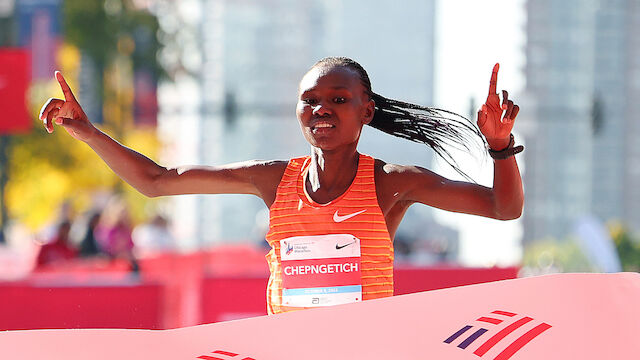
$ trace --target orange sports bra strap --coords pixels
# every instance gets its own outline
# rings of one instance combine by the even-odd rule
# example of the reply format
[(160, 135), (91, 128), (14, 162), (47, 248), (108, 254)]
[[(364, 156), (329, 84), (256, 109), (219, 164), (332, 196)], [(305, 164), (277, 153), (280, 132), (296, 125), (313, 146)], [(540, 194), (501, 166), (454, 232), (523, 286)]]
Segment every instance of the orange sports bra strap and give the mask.
[(295, 184), (299, 175), (300, 175), (301, 169), (304, 165), (305, 161), (308, 157), (299, 157), (290, 159), (284, 173), (280, 183), (279, 187), (283, 185), (288, 185), (292, 183)]
[(354, 185), (359, 188), (363, 190), (371, 190), (375, 191), (374, 176), (374, 164), (375, 160), (370, 156), (363, 154), (361, 154), (359, 161), (357, 176)]

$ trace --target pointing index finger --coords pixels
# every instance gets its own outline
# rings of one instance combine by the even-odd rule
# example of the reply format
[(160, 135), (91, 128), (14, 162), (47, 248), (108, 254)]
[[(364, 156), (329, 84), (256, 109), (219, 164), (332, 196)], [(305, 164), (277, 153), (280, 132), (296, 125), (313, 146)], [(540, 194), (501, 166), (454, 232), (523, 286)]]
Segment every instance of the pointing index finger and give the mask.
[(55, 74), (56, 79), (59, 83), (61, 87), (66, 101), (72, 101), (77, 102), (70, 88), (66, 82), (60, 71), (56, 71)]
[(496, 94), (497, 96), (497, 78), (499, 67), (499, 63), (496, 63), (493, 68), (493, 69), (491, 77), (489, 91), (489, 95)]

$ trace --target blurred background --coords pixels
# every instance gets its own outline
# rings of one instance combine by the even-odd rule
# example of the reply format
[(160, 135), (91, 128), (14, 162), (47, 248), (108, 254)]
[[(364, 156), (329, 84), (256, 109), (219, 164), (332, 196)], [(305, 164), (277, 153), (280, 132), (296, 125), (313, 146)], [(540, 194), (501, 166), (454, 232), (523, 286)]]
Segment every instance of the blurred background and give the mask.
[[(51, 97), (63, 97), (52, 72), (61, 69), (91, 121), (117, 140), (168, 167), (189, 164), (213, 165), (252, 159), (286, 159), (310, 152), (295, 117), (298, 81), (314, 62), (325, 56), (348, 56), (361, 63), (370, 75), (374, 91), (385, 96), (454, 111), (475, 120), (476, 109), (485, 101), (493, 63), (501, 63), (497, 89), (506, 89), (521, 108), (514, 130), (516, 141), (527, 148), (518, 158), (525, 185), (525, 206), (522, 218), (506, 222), (446, 212), (415, 204), (406, 215), (395, 238), (396, 294), (511, 278), (562, 272), (640, 271), (640, 151), (635, 140), (640, 137), (640, 102), (640, 51), (640, 2), (636, 0), (407, 0), (398, 2), (366, 0), (0, 0), (0, 235), (0, 330), (72, 327), (170, 328), (265, 314), (267, 209), (259, 198), (241, 195), (192, 195), (147, 199), (116, 177), (86, 145), (72, 139), (61, 127), (48, 135), (37, 116), (41, 106)], [(392, 163), (421, 165), (453, 179), (459, 176), (426, 147), (365, 128), (359, 150)], [(491, 186), (494, 167), (485, 154), (455, 154), (460, 164), (480, 184)]]

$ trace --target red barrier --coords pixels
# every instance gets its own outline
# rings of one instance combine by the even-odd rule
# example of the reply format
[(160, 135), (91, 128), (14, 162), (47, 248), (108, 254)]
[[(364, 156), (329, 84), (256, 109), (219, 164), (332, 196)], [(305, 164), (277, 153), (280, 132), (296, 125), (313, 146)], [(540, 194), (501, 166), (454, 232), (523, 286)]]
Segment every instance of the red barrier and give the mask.
[(203, 269), (206, 263), (207, 253), (202, 252), (182, 255), (176, 254), (165, 254), (157, 257), (140, 260), (141, 277), (149, 281), (156, 281), (163, 284), (163, 309), (164, 319), (163, 328), (173, 328), (200, 324), (200, 298)]
[(404, 267), (397, 267), (394, 272), (394, 281), (395, 295), (399, 295), (439, 289), (483, 283), (517, 278), (519, 269), (518, 267), (492, 268), (473, 268), (455, 267), (451, 266), (447, 267)]
[(65, 285), (49, 285), (26, 282), (8, 283), (0, 285), (0, 330), (75, 328), (118, 328), (141, 329), (162, 329), (161, 294), (162, 286), (155, 284), (136, 283), (129, 285), (110, 285), (104, 286), (83, 284), (71, 282)]
[(266, 291), (268, 276), (262, 277), (240, 278), (210, 277), (203, 279), (202, 288), (202, 312), (201, 323), (208, 323), (232, 320), (257, 316), (266, 315)]

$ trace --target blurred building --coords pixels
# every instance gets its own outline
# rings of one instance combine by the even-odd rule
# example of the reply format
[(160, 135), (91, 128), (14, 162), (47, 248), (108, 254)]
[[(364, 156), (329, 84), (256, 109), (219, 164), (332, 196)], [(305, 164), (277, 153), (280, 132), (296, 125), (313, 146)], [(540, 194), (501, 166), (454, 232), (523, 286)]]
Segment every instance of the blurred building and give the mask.
[(62, 41), (61, 34), (61, 28), (62, 26), (59, 14), (62, 8), (62, 2), (59, 0), (32, 0), (30, 1), (20, 1), (16, 2), (15, 14), (18, 30), (18, 45), (30, 51), (31, 63), (31, 79), (36, 80), (49, 79), (57, 64), (56, 54)]
[(527, 34), (526, 97), (530, 98), (531, 108), (523, 118), (527, 149), (524, 154), (526, 163), (525, 184), (526, 197), (524, 217), (524, 241), (536, 240), (549, 236), (559, 238), (567, 235), (580, 217), (593, 214), (602, 220), (619, 219), (640, 231), (640, 191), (632, 185), (640, 182), (640, 173), (636, 167), (640, 162), (640, 151), (635, 148), (635, 141), (640, 135), (640, 127), (634, 119), (639, 104), (631, 100), (637, 97), (640, 86), (639, 56), (640, 44), (631, 29), (638, 29), (640, 5), (637, 1), (573, 0), (569, 1), (529, 0), (527, 4)]
[[(399, 6), (384, 1), (292, 0), (214, 0), (204, 1), (193, 0), (184, 2), (162, 2), (157, 13), (163, 32), (176, 34), (167, 37), (166, 46), (177, 49), (165, 55), (183, 59), (187, 71), (177, 71), (176, 84), (165, 84), (160, 91), (160, 127), (170, 145), (163, 160), (171, 164), (222, 164), (250, 159), (282, 159), (309, 154), (308, 145), (301, 134), (295, 114), (298, 82), (311, 65), (322, 57), (336, 55), (352, 57), (361, 63), (370, 74), (374, 90), (386, 96), (431, 105), (433, 100), (434, 1), (411, 0)], [(195, 195), (172, 198), (174, 218), (181, 240), (191, 246), (201, 246), (223, 241), (261, 240), (266, 232), (266, 217), (262, 201), (253, 196)], [(426, 147), (368, 129), (362, 135), (360, 150), (391, 162), (429, 166), (433, 155)], [(416, 205), (409, 222), (402, 225), (420, 227), (420, 219), (431, 219), (430, 209)]]
[(629, 0), (626, 8), (623, 12), (626, 18), (626, 30), (624, 39), (627, 67), (625, 73), (629, 76), (625, 78), (625, 97), (626, 101), (624, 114), (625, 128), (624, 136), (625, 142), (625, 156), (628, 160), (625, 170), (624, 191), (624, 216), (629, 226), (637, 232), (640, 232), (640, 185), (640, 147), (637, 146), (637, 142), (640, 137), (640, 121), (636, 118), (640, 112), (640, 102), (636, 101), (640, 98), (640, 38), (631, 34), (640, 34), (640, 2)]

